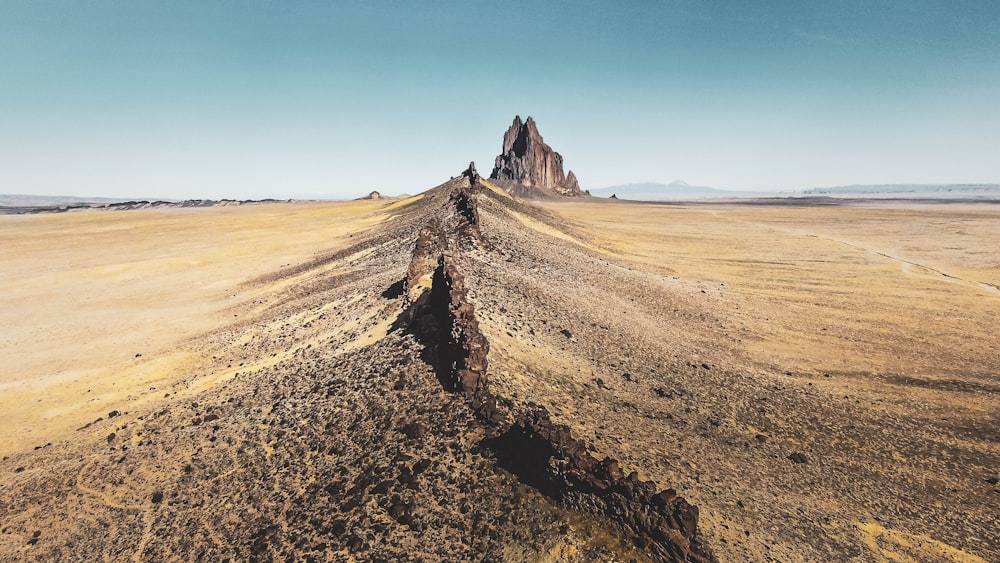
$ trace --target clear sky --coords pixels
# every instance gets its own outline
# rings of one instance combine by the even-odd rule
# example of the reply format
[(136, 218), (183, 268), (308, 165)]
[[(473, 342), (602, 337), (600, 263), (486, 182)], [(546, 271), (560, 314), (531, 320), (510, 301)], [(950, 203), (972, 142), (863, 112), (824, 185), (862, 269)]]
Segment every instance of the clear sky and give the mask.
[(0, 193), (133, 197), (352, 197), (374, 189), (392, 194), (419, 192), (459, 173), (471, 159), (487, 174), (514, 114), (534, 116), (541, 132), (588, 189), (630, 182), (675, 180), (730, 189), (791, 189), (859, 183), (1000, 183), (1000, 3), (996, 0), (731, 1), (494, 2), (121, 0), (0, 0)]

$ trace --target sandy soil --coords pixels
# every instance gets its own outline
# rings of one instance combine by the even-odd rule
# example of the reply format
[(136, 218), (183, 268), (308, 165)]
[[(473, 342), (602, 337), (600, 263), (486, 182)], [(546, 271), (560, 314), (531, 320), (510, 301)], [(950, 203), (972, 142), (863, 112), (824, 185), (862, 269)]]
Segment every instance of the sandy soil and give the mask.
[[(484, 426), (464, 399), (444, 386), (432, 341), (408, 320), (405, 279), (419, 231), (431, 221), (454, 221), (449, 190), (461, 178), (407, 201), (0, 217), (0, 447), (0, 560), (290, 559), (295, 560), (644, 560), (640, 545), (624, 543), (614, 524), (557, 501), (498, 466)], [(778, 205), (661, 205), (588, 201), (525, 203), (488, 190), (477, 195), (482, 242), (453, 250), (481, 330), (489, 343), (488, 386), (514, 412), (540, 405), (599, 458), (614, 457), (624, 471), (673, 489), (700, 508), (700, 534), (721, 561), (991, 561), (999, 559), (1000, 338), (995, 329), (1000, 313), (1000, 208), (975, 205), (782, 206)]]
[[(554, 400), (580, 428), (592, 425), (610, 451), (666, 478), (702, 507), (704, 529), (722, 560), (767, 560), (984, 561), (998, 556), (994, 533), (1000, 500), (996, 480), (1000, 458), (1000, 336), (996, 331), (1000, 300), (995, 288), (1000, 277), (1000, 209), (994, 206), (905, 204), (831, 207), (609, 204), (601, 202), (551, 202), (543, 205), (571, 221), (565, 225), (588, 253), (596, 245), (606, 257), (627, 257), (625, 280), (605, 276), (607, 295), (584, 297), (584, 302), (605, 301), (592, 318), (609, 327), (602, 350), (582, 345), (592, 339), (582, 335), (568, 358), (557, 338), (547, 346), (536, 341), (507, 360), (512, 372), (548, 373), (549, 391), (560, 381), (598, 377), (608, 394), (568, 410), (573, 394)], [(657, 386), (670, 401), (661, 406), (645, 406), (647, 386)], [(607, 395), (626, 403), (625, 412), (590, 407), (611, 402)], [(796, 451), (808, 456), (804, 472), (786, 458)], [(592, 307), (579, 302), (561, 310), (563, 317)], [(665, 451), (653, 428), (678, 445)], [(504, 339), (506, 330), (493, 330), (491, 342)], [(643, 418), (663, 419), (645, 431)], [(620, 315), (600, 315), (610, 304)], [(614, 339), (616, 324), (624, 339)]]
[(286, 204), (116, 212), (90, 212), (0, 217), (0, 341), (0, 453), (5, 455), (61, 439), (73, 429), (112, 410), (134, 409), (186, 377), (205, 359), (205, 344), (191, 341), (234, 320), (232, 309), (275, 289), (249, 282), (258, 276), (296, 264), (350, 241), (350, 234), (384, 219), (385, 202), (366, 201), (324, 204)]
[(728, 301), (731, 324), (725, 329), (739, 336), (754, 361), (812, 374), (863, 372), (880, 380), (907, 376), (947, 386), (949, 377), (995, 386), (1000, 357), (1000, 339), (994, 327), (1000, 311), (1000, 217), (1000, 206), (958, 204), (839, 207), (587, 204), (570, 202), (546, 205), (567, 217), (585, 224), (594, 244), (665, 275), (711, 283), (712, 292)]

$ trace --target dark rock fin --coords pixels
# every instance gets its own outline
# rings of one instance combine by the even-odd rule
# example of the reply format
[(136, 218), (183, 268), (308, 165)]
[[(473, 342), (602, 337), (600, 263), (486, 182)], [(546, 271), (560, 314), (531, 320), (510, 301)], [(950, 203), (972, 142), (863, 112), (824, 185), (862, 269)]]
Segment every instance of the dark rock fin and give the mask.
[[(460, 188), (451, 193), (449, 215), (442, 221), (432, 221), (420, 234), (411, 261), (412, 275), (425, 271), (437, 251), (430, 292), (423, 292), (400, 319), (427, 349), (425, 359), (435, 367), (442, 385), (448, 390), (464, 396), (478, 419), (494, 434), (482, 443), (495, 453), (500, 465), (514, 474), (523, 482), (572, 509), (602, 517), (657, 560), (707, 562), (717, 561), (710, 549), (702, 543), (697, 529), (698, 509), (670, 489), (657, 491), (654, 482), (640, 480), (635, 472), (625, 475), (616, 459), (599, 460), (591, 455), (585, 443), (573, 437), (569, 427), (554, 422), (545, 407), (531, 403), (517, 412), (510, 400), (493, 393), (487, 378), (489, 342), (480, 330), (473, 304), (468, 301), (465, 279), (459, 267), (459, 249), (450, 247), (449, 240), (462, 247), (481, 237), (475, 199), (471, 190)], [(453, 226), (449, 233), (445, 224)], [(408, 288), (411, 275), (408, 269)]]

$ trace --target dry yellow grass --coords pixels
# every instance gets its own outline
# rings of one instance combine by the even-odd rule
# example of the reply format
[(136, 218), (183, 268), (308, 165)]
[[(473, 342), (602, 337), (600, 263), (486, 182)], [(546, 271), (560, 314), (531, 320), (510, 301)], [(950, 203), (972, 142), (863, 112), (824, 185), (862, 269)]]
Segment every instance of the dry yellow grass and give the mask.
[[(732, 371), (731, 386), (748, 377), (757, 383), (746, 392), (763, 398), (760, 414), (733, 415), (731, 433), (713, 445), (746, 443), (749, 452), (760, 443), (783, 450), (762, 474), (751, 456), (699, 471), (722, 473), (722, 490), (710, 489), (711, 477), (684, 484), (685, 472), (671, 473), (672, 481), (702, 508), (702, 526), (722, 560), (760, 559), (805, 560), (793, 539), (752, 544), (770, 523), (764, 520), (784, 506), (834, 519), (811, 537), (836, 543), (839, 558), (881, 561), (983, 561), (991, 541), (973, 521), (982, 522), (996, 505), (996, 490), (986, 479), (996, 472), (1000, 356), (1000, 292), (1000, 205), (886, 203), (829, 207), (718, 204), (658, 205), (621, 202), (561, 201), (542, 204), (573, 222), (572, 231), (587, 244), (630, 259), (629, 270), (657, 273), (660, 280), (699, 284), (702, 293), (674, 307), (700, 306), (712, 321), (691, 330), (717, 335), (720, 349), (734, 340), (733, 357), (718, 363)], [(784, 455), (793, 450), (808, 451), (820, 468), (818, 481), (797, 488), (791, 471), (773, 489), (775, 504), (737, 525), (746, 513), (731, 506), (759, 493), (760, 489), (739, 490), (741, 481), (761, 483), (783, 470)], [(685, 354), (686, 345), (668, 322), (643, 332), (661, 335), (663, 346)], [(740, 397), (730, 397), (713, 412), (727, 414)], [(688, 460), (706, 456), (708, 446), (688, 453)], [(835, 523), (838, 512), (863, 523)], [(957, 515), (957, 524), (939, 525), (947, 514)], [(615, 453), (622, 460), (635, 448), (620, 447)], [(824, 397), (814, 404), (796, 402), (811, 396)], [(711, 350), (711, 337), (707, 346), (692, 348), (701, 355)], [(904, 521), (908, 510), (921, 515), (916, 521)], [(714, 396), (728, 392), (721, 386), (706, 390)], [(563, 374), (579, 373), (579, 367), (566, 365)], [(558, 369), (548, 356), (541, 365)], [(857, 428), (866, 428), (859, 437), (850, 437)], [(860, 486), (860, 478), (879, 485)]]
[(624, 255), (666, 275), (717, 282), (728, 293), (735, 293), (738, 310), (730, 312), (739, 319), (747, 349), (760, 361), (814, 372), (849, 371), (904, 374), (932, 378), (961, 374), (989, 377), (1000, 363), (1000, 337), (995, 330), (1000, 304), (1000, 208), (963, 205), (914, 205), (904, 208), (862, 207), (708, 206), (643, 205), (561, 202), (546, 206), (587, 225), (597, 245)]
[[(470, 298), (490, 346), (490, 386), (516, 404), (539, 403), (601, 457), (609, 454), (642, 478), (675, 488), (701, 509), (700, 531), (722, 560), (978, 561), (995, 559), (995, 470), (1000, 448), (996, 435), (1000, 339), (994, 330), (1000, 309), (1000, 208), (970, 205), (841, 206), (659, 205), (588, 201), (544, 202), (551, 214), (514, 201), (479, 207), (486, 246), (462, 257)], [(111, 519), (137, 553), (190, 533), (193, 517), (207, 522), (199, 545), (244, 541), (245, 515), (272, 499), (267, 518), (287, 526), (283, 510), (316, 491), (313, 478), (332, 479), (342, 443), (360, 436), (355, 452), (396, 456), (387, 434), (355, 432), (357, 412), (413, 414), (415, 405), (449, 398), (403, 332), (392, 330), (404, 305), (390, 293), (412, 250), (411, 234), (429, 217), (401, 202), (361, 202), (0, 217), (0, 429), (0, 452), (11, 471), (5, 501), (18, 521), (4, 539), (10, 553), (26, 553), (37, 522), (52, 553), (95, 535), (71, 519), (89, 513), (62, 499), (85, 498), (94, 514), (142, 514), (142, 522)], [(73, 479), (48, 479), (51, 460), (78, 459)], [(553, 543), (551, 558), (571, 557), (581, 542)], [(188, 502), (205, 503), (179, 520), (160, 519), (160, 510), (188, 511)], [(19, 504), (28, 491), (46, 491), (48, 505)], [(71, 432), (114, 409), (130, 414)], [(233, 518), (227, 535), (211, 531), (220, 514)], [(350, 235), (394, 215), (402, 217), (357, 238)], [(172, 494), (173, 504), (146, 501), (156, 491)], [(398, 377), (399, 359), (421, 373)], [(809, 462), (793, 462), (792, 451), (806, 453)], [(350, 253), (331, 254), (362, 238)], [(93, 554), (119, 548), (93, 544)], [(95, 530), (109, 519), (94, 516)], [(340, 424), (344, 435), (325, 431)]]
[(339, 248), (355, 232), (385, 219), (386, 201), (292, 204), (13, 216), (0, 216), (0, 327), (0, 452), (6, 454), (54, 441), (85, 422), (107, 414), (112, 405), (132, 405), (158, 396), (204, 360), (205, 348), (189, 342), (198, 336), (235, 321), (233, 308), (272, 292), (274, 284), (246, 284), (254, 278), (309, 259), (318, 252)]

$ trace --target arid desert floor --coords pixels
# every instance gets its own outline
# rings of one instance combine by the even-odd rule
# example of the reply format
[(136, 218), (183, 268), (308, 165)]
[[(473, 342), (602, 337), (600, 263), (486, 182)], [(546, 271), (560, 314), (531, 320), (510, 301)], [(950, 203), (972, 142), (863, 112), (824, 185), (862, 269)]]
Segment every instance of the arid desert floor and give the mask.
[(330, 205), (284, 204), (253, 206), (5, 216), (0, 219), (0, 240), (4, 249), (0, 271), (0, 404), (0, 449), (5, 455), (65, 437), (83, 422), (125, 405), (136, 406), (163, 395), (170, 387), (190, 379), (190, 371), (204, 360), (202, 335), (233, 323), (236, 306), (251, 304), (260, 294), (276, 289), (247, 284), (255, 278), (310, 259), (315, 253), (343, 244), (352, 234), (384, 219), (383, 204), (364, 201)]
[[(419, 330), (400, 328), (408, 305), (402, 289), (419, 231), (431, 219), (447, 220), (436, 207), (448, 193), (432, 191), (403, 201), (365, 201), (0, 216), (0, 560), (304, 558), (333, 559), (643, 560), (652, 556), (605, 521), (552, 498), (505, 469), (465, 401), (441, 386)], [(1000, 204), (888, 202), (815, 205), (800, 202), (663, 204), (598, 201), (519, 202), (490, 187), (476, 193), (481, 241), (455, 255), (489, 351), (490, 388), (514, 414), (540, 406), (599, 457), (615, 458), (625, 472), (673, 490), (699, 508), (699, 536), (720, 561), (998, 561), (1000, 545)]]

